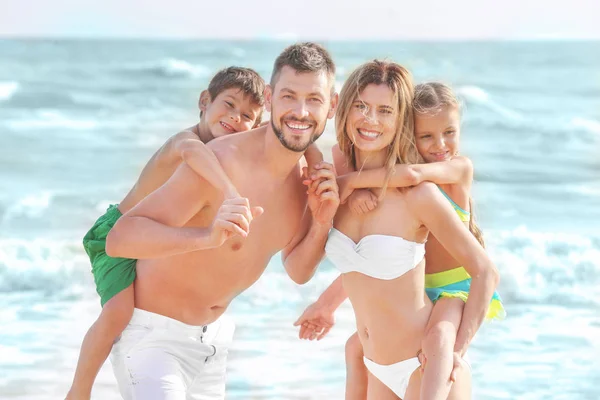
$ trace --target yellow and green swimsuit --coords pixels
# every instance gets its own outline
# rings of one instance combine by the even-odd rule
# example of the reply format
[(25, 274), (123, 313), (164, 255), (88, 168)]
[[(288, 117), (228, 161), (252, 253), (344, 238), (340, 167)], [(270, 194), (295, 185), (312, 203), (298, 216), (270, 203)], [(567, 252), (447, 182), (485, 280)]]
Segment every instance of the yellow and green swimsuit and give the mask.
[[(458, 267), (453, 269), (431, 274), (426, 274), (425, 279), (426, 292), (431, 301), (435, 303), (439, 298), (459, 298), (466, 302), (469, 294), (471, 282), (471, 277), (463, 267)], [(494, 292), (486, 318), (487, 319), (503, 319), (506, 314), (500, 297), (498, 293)], [(467, 222), (470, 220), (470, 213), (466, 211), (459, 206), (440, 188), (443, 195), (449, 200), (462, 222)]]

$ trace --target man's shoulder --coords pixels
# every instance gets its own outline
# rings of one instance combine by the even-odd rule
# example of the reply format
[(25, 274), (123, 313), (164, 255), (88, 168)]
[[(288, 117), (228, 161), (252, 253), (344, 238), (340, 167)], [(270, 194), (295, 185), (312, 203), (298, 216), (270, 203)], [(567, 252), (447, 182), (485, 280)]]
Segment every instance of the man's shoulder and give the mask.
[(246, 158), (252, 158), (252, 156), (258, 147), (259, 141), (264, 134), (257, 129), (227, 135), (211, 140), (207, 145), (219, 159), (226, 158), (230, 161), (240, 161)]

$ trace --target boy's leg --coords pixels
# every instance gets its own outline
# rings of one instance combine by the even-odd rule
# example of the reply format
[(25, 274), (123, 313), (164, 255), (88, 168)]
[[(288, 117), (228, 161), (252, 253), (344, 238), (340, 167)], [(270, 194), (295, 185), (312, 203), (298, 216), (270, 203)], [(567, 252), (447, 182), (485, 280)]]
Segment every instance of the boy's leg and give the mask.
[(421, 395), (421, 400), (447, 400), (452, 384), (449, 378), (453, 368), (453, 353), (456, 336), (462, 317), (464, 306), (464, 301), (456, 298), (440, 298), (434, 305), (428, 324), (422, 346), (423, 354), (427, 357), (422, 378)]
[(90, 399), (93, 383), (100, 369), (107, 358), (114, 342), (130, 321), (134, 307), (134, 299), (133, 284), (125, 289), (106, 302), (99, 317), (90, 328), (84, 338), (81, 349), (72, 386), (67, 395), (67, 399)]
[(345, 400), (364, 400), (367, 398), (368, 380), (368, 371), (363, 360), (364, 353), (357, 333), (356, 332), (347, 340), (345, 348), (346, 373), (346, 389)]

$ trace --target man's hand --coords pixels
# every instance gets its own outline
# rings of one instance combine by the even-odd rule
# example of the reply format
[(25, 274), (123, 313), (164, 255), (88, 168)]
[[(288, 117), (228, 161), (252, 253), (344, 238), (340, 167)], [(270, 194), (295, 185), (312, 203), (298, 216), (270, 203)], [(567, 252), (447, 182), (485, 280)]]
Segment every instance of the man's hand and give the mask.
[(329, 331), (335, 323), (334, 312), (321, 306), (317, 301), (307, 307), (302, 314), (294, 324), (294, 326), (300, 326), (299, 337), (300, 339), (321, 340)]
[(368, 189), (358, 189), (351, 194), (348, 199), (348, 206), (354, 215), (359, 215), (367, 213), (373, 210), (377, 207), (378, 201), (377, 197)]
[(249, 233), (250, 229), (250, 225), (253, 219), (261, 215), (265, 211), (260, 207), (254, 207), (250, 208), (249, 202), (247, 198), (238, 197), (234, 197), (225, 200), (219, 209), (212, 224), (210, 241), (214, 244), (214, 247), (218, 247), (224, 244), (229, 239), (235, 235), (239, 235), (245, 238)]
[(333, 167), (330, 163), (324, 162), (315, 165), (315, 172), (309, 176), (305, 167), (304, 172), (304, 178), (303, 183), (308, 186), (308, 206), (315, 221), (321, 224), (329, 224), (331, 223), (340, 203), (339, 196), (339, 191)]

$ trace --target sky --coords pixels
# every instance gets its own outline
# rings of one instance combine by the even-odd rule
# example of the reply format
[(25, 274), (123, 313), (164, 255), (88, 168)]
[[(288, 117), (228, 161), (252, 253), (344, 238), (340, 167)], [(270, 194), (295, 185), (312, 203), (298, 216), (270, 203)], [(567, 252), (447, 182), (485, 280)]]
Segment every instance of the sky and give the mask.
[(100, 1), (80, 0), (1, 0), (0, 13), (0, 37), (149, 38), (304, 39), (324, 39), (328, 40), (351, 39), (458, 40), (515, 39), (600, 39), (600, 0), (594, 0), (381, 0), (252, 0), (104, 0)]

